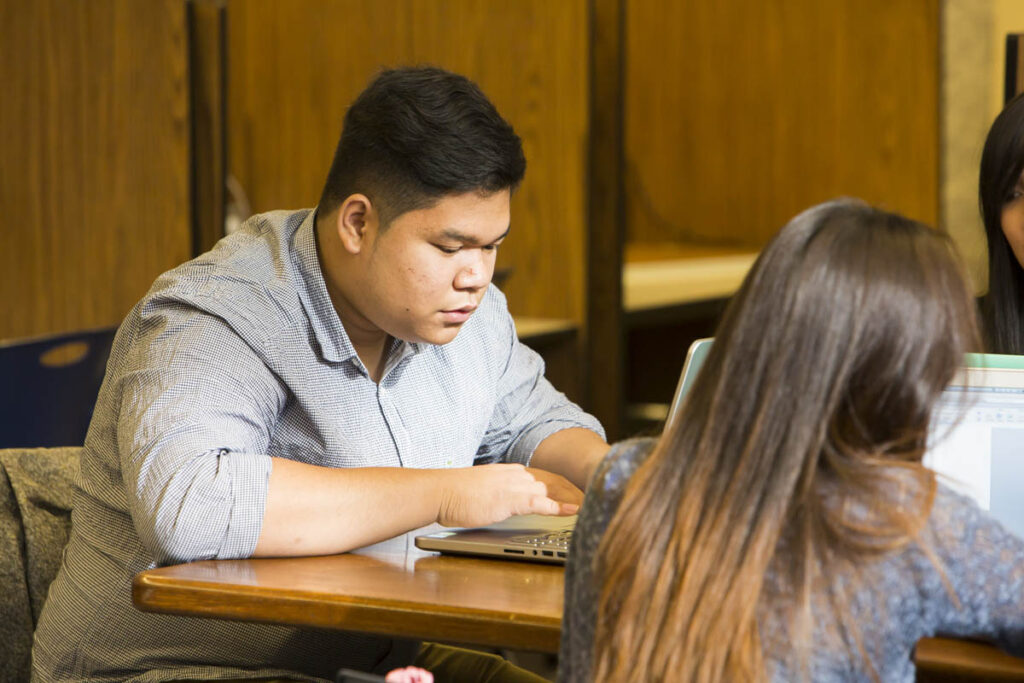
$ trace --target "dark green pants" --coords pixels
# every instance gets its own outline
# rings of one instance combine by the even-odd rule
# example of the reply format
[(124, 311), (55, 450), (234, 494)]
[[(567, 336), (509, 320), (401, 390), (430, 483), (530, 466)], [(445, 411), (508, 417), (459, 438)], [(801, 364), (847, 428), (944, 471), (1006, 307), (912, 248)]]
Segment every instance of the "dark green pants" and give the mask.
[(433, 643), (422, 643), (413, 665), (428, 670), (434, 675), (435, 683), (459, 683), (466, 682), (489, 683), (545, 683), (546, 679), (512, 664), (498, 655)]

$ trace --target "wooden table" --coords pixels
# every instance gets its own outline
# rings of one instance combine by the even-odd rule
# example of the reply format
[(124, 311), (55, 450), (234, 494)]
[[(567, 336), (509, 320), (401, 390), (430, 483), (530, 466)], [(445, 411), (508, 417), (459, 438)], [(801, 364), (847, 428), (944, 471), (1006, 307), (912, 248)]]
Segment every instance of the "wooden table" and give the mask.
[(530, 563), (442, 556), (415, 548), (413, 538), (419, 531), (352, 553), (334, 556), (276, 559), (205, 561), (144, 571), (134, 580), (133, 599), (138, 609), (166, 613), (340, 629), (544, 652), (558, 651), (563, 598), (563, 568)]
[[(413, 538), (420, 530), (350, 554), (305, 558), (205, 561), (144, 571), (135, 578), (132, 596), (137, 607), (145, 611), (303, 626), (343, 629), (395, 636), (553, 653), (558, 651), (563, 601), (563, 571), (561, 567), (521, 562), (442, 556), (415, 548)], [(920, 680), (1024, 680), (1024, 662), (983, 644), (960, 640), (926, 639), (919, 643), (916, 655)]]

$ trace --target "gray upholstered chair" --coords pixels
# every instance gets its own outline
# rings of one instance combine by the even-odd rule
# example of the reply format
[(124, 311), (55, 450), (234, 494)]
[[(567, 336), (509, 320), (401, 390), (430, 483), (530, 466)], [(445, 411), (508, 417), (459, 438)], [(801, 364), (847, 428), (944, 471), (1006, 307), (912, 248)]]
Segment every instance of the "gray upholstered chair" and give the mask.
[(0, 449), (0, 681), (28, 681), (30, 676), (32, 638), (49, 586), (57, 572), (69, 532), (73, 481), (78, 471), (81, 448)]

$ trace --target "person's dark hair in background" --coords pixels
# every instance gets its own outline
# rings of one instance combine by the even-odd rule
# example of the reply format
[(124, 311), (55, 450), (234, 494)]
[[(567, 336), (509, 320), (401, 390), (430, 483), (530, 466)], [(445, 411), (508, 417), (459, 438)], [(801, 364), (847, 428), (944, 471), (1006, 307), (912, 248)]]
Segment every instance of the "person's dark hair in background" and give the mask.
[(435, 67), (410, 67), (383, 71), (355, 100), (344, 117), (343, 129), (318, 207), (320, 215), (327, 214), (353, 193), (365, 194), (377, 209), (383, 226), (407, 211), (428, 207), (445, 195), (476, 191), (487, 194), (517, 187), (524, 175), (526, 163), (520, 139), (475, 83), (464, 77)]
[(1021, 265), (1020, 255), (1015, 254), (1004, 230), (1003, 211), (1013, 202), (1021, 199), (1018, 189), (1024, 165), (1024, 93), (1010, 101), (991, 125), (983, 150), (979, 178), (979, 201), (988, 244), (989, 284), (982, 308), (984, 325), (989, 349), (995, 353), (1024, 354), (1024, 269)]

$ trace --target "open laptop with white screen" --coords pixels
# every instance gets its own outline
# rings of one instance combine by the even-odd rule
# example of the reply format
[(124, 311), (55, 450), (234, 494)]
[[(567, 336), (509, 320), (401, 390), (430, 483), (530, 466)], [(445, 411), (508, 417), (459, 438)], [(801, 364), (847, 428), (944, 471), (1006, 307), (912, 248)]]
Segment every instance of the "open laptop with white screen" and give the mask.
[(940, 481), (972, 498), (1015, 534), (1024, 536), (1024, 356), (985, 354), (968, 354), (964, 366), (944, 392), (933, 414), (929, 448), (923, 463), (940, 474)]
[[(1024, 536), (1024, 356), (985, 354), (966, 354), (963, 366), (941, 396), (933, 414), (928, 447), (923, 463), (938, 473), (941, 482), (973, 499), (1014, 533)], [(712, 339), (701, 339), (692, 344), (667, 421), (674, 419), (692, 382), (711, 347)]]

